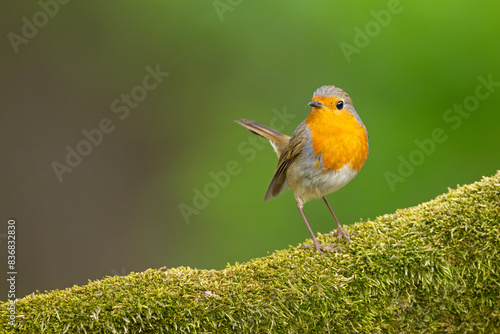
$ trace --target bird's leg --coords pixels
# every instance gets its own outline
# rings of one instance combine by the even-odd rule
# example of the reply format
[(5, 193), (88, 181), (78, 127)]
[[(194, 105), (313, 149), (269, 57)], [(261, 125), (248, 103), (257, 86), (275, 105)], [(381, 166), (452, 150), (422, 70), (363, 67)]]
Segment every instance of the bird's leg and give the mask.
[(334, 251), (340, 249), (344, 249), (341, 247), (339, 247), (334, 244), (332, 244), (328, 246), (324, 246), (320, 244), (320, 243), (315, 236), (310, 226), (303, 210), (303, 204), (300, 200), (296, 200), (296, 204), (299, 211), (310, 233), (313, 240), (313, 244), (303, 244), (302, 247), (309, 248), (315, 247), (318, 252), (323, 256), (323, 252), (320, 250), (330, 251)]
[(337, 230), (333, 233), (336, 234), (338, 237), (340, 241), (342, 235), (350, 244), (351, 240), (349, 237), (349, 236), (356, 235), (356, 233), (350, 234), (346, 233), (340, 224), (330, 205), (327, 200), (325, 196), (322, 197), (330, 211), (337, 225)]

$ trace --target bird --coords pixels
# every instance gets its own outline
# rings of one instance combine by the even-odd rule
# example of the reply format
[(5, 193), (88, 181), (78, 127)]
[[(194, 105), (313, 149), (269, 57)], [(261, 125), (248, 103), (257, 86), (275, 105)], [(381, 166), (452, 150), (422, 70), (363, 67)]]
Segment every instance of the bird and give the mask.
[(311, 108), (309, 115), (297, 127), (291, 136), (285, 135), (274, 129), (252, 120), (242, 119), (234, 121), (252, 132), (269, 140), (278, 157), (278, 164), (267, 190), (264, 199), (268, 200), (283, 193), (287, 185), (294, 194), (297, 208), (301, 215), (313, 240), (313, 244), (302, 244), (306, 248), (315, 248), (322, 256), (324, 251), (332, 252), (343, 248), (335, 244), (323, 245), (318, 241), (312, 229), (304, 212), (304, 204), (313, 199), (322, 198), (327, 206), (337, 225), (337, 230), (331, 232), (337, 235), (339, 241), (343, 236), (350, 244), (352, 235), (345, 232), (334, 213), (328, 201), (326, 196), (340, 189), (350, 182), (358, 173), (366, 161), (369, 151), (368, 134), (365, 126), (355, 109), (349, 95), (342, 89), (332, 85), (326, 85), (315, 90), (312, 99), (308, 104)]

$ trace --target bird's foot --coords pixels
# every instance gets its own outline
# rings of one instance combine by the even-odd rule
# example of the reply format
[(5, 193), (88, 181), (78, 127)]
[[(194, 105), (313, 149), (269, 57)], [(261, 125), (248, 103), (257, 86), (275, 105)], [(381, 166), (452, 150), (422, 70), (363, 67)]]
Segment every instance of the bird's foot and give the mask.
[(317, 241), (313, 244), (302, 244), (302, 247), (305, 248), (311, 248), (315, 247), (318, 252), (322, 255), (324, 255), (322, 251), (323, 250), (324, 251), (333, 252), (339, 250), (345, 250), (345, 248), (332, 244), (326, 246), (321, 244)]
[(339, 225), (337, 229), (338, 230), (334, 230), (330, 233), (337, 236), (339, 240), (343, 237), (347, 240), (348, 243), (352, 242), (351, 241), (350, 236), (357, 235), (359, 234), (357, 233), (348, 233)]

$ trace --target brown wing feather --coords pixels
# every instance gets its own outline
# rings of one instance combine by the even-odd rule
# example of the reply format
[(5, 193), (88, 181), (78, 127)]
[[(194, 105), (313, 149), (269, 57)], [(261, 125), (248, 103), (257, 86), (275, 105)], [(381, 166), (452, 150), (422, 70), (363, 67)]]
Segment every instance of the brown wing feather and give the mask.
[(245, 127), (252, 132), (269, 140), (273, 146), (279, 158), (287, 146), (290, 137), (260, 123), (250, 120), (242, 119), (240, 120), (236, 120), (235, 122)]
[(305, 144), (307, 138), (305, 121), (303, 121), (294, 132), (287, 145), (279, 158), (278, 166), (274, 174), (265, 196), (265, 201), (280, 194), (286, 189), (286, 173), (287, 169), (293, 161), (301, 152)]

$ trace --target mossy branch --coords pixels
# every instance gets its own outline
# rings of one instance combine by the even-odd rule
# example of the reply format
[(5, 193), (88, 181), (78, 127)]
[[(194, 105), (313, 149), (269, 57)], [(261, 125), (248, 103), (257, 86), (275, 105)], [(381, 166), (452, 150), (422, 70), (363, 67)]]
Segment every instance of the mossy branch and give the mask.
[[(122, 277), (116, 276), (60, 291), (33, 294), (16, 301), (15, 331), (8, 323), (8, 303), (0, 304), (1, 327), (4, 331), (23, 333), (313, 333), (494, 332), (500, 332), (500, 172), (494, 176), (449, 192), (429, 202), (369, 221), (347, 227), (348, 231), (359, 233), (346, 250), (321, 256), (313, 250), (296, 247), (218, 271), (183, 268), (151, 270)], [(337, 241), (330, 235), (322, 235), (320, 241), (326, 243)]]

